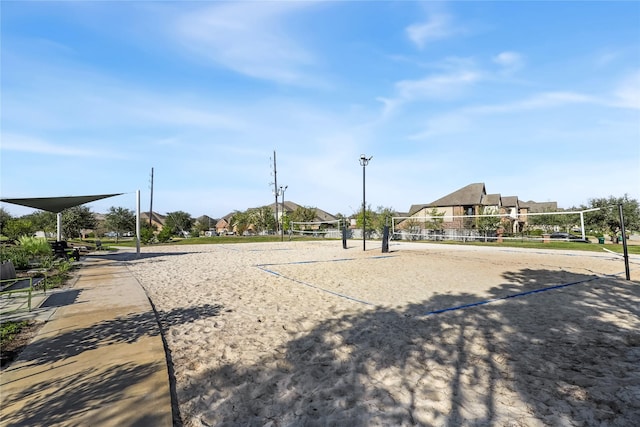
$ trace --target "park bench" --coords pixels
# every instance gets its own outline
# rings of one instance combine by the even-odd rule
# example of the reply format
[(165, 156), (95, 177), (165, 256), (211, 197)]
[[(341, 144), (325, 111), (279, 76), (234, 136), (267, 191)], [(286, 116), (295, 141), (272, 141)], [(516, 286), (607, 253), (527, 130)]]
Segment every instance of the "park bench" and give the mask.
[(14, 264), (10, 260), (0, 263), (0, 297), (12, 297), (16, 294), (23, 293), (27, 293), (29, 311), (31, 311), (31, 299), (34, 288), (43, 278), (26, 277), (22, 278), (17, 277)]
[(52, 250), (54, 257), (59, 258), (69, 259), (69, 257), (74, 258), (77, 262), (80, 258), (80, 253), (77, 248), (69, 247), (66, 241), (58, 241), (51, 243)]

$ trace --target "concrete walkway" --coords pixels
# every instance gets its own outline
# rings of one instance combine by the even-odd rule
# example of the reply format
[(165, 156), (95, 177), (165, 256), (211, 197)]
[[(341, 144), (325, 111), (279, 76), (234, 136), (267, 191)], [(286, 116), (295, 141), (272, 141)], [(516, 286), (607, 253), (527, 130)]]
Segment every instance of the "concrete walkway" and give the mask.
[(126, 268), (123, 260), (136, 254), (117, 254), (121, 257), (106, 254), (83, 257), (77, 280), (71, 289), (51, 294), (36, 310), (48, 319), (37, 335), (11, 366), (0, 374), (0, 426), (173, 426), (169, 379), (165, 353), (159, 327), (150, 303), (142, 287)]

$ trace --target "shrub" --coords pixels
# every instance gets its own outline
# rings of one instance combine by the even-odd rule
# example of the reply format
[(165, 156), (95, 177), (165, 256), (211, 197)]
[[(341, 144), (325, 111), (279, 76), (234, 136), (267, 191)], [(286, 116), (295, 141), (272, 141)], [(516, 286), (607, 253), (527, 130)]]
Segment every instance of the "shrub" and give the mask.
[(31, 257), (30, 253), (26, 249), (21, 246), (13, 246), (11, 247), (4, 247), (0, 253), (0, 257), (1, 261), (11, 261), (16, 269), (21, 270), (27, 269), (29, 266), (29, 262)]
[(164, 243), (170, 241), (172, 236), (171, 231), (168, 227), (165, 227), (158, 233), (157, 238), (159, 242)]
[(28, 325), (28, 321), (22, 321), (18, 322), (12, 321), (8, 321), (10, 322), (5, 322), (0, 325), (0, 345), (4, 345), (20, 332), (20, 330)]
[(142, 244), (149, 244), (153, 242), (155, 238), (154, 232), (152, 228), (148, 227), (145, 227), (141, 229), (140, 234), (140, 239)]
[(33, 258), (41, 256), (45, 256), (50, 255), (52, 250), (49, 244), (46, 239), (42, 238), (27, 236), (21, 236), (19, 239), (19, 243), (21, 247), (29, 253)]

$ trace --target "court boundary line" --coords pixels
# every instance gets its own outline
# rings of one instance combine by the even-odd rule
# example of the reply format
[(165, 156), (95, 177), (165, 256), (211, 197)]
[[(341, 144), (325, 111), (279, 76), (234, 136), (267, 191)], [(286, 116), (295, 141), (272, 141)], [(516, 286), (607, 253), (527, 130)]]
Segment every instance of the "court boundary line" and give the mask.
[(273, 270), (266, 269), (261, 265), (256, 265), (257, 268), (265, 272), (291, 281), (295, 283), (301, 284), (311, 288), (325, 292), (330, 294), (336, 296), (367, 305), (376, 306), (376, 304), (371, 303), (367, 301), (362, 300), (343, 294), (326, 289), (301, 280), (286, 276)]
[[(319, 260), (297, 261), (285, 263), (268, 263), (255, 265), (255, 267), (262, 271), (291, 281), (336, 296), (367, 305), (374, 306), (379, 306), (376, 304), (363, 300), (344, 294), (326, 289), (308, 282), (293, 278), (282, 274), (274, 270), (265, 267), (274, 267), (285, 265), (296, 265), (331, 262), (337, 262), (352, 261), (359, 258), (337, 258), (339, 259), (323, 260)], [(392, 255), (379, 255), (375, 256), (367, 257), (369, 259), (383, 259), (396, 257)]]
[(425, 316), (429, 316), (437, 314), (441, 314), (446, 312), (455, 311), (478, 306), (485, 305), (500, 301), (544, 292), (563, 288), (579, 284), (582, 284), (609, 277), (617, 277), (620, 273), (607, 276), (594, 276), (590, 278), (574, 282), (550, 286), (533, 290), (511, 294), (502, 297), (485, 300), (442, 309), (429, 311), (423, 315)]

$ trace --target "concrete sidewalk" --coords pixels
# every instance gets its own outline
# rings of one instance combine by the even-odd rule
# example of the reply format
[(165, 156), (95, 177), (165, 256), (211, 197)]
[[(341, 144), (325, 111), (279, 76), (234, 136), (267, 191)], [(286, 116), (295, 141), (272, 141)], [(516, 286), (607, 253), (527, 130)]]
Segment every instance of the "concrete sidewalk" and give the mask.
[(173, 426), (169, 379), (165, 353), (159, 327), (147, 296), (138, 282), (128, 271), (122, 260), (105, 255), (84, 257), (75, 285), (67, 291), (53, 294), (42, 303), (57, 306), (34, 339), (11, 366), (0, 374), (0, 426)]

